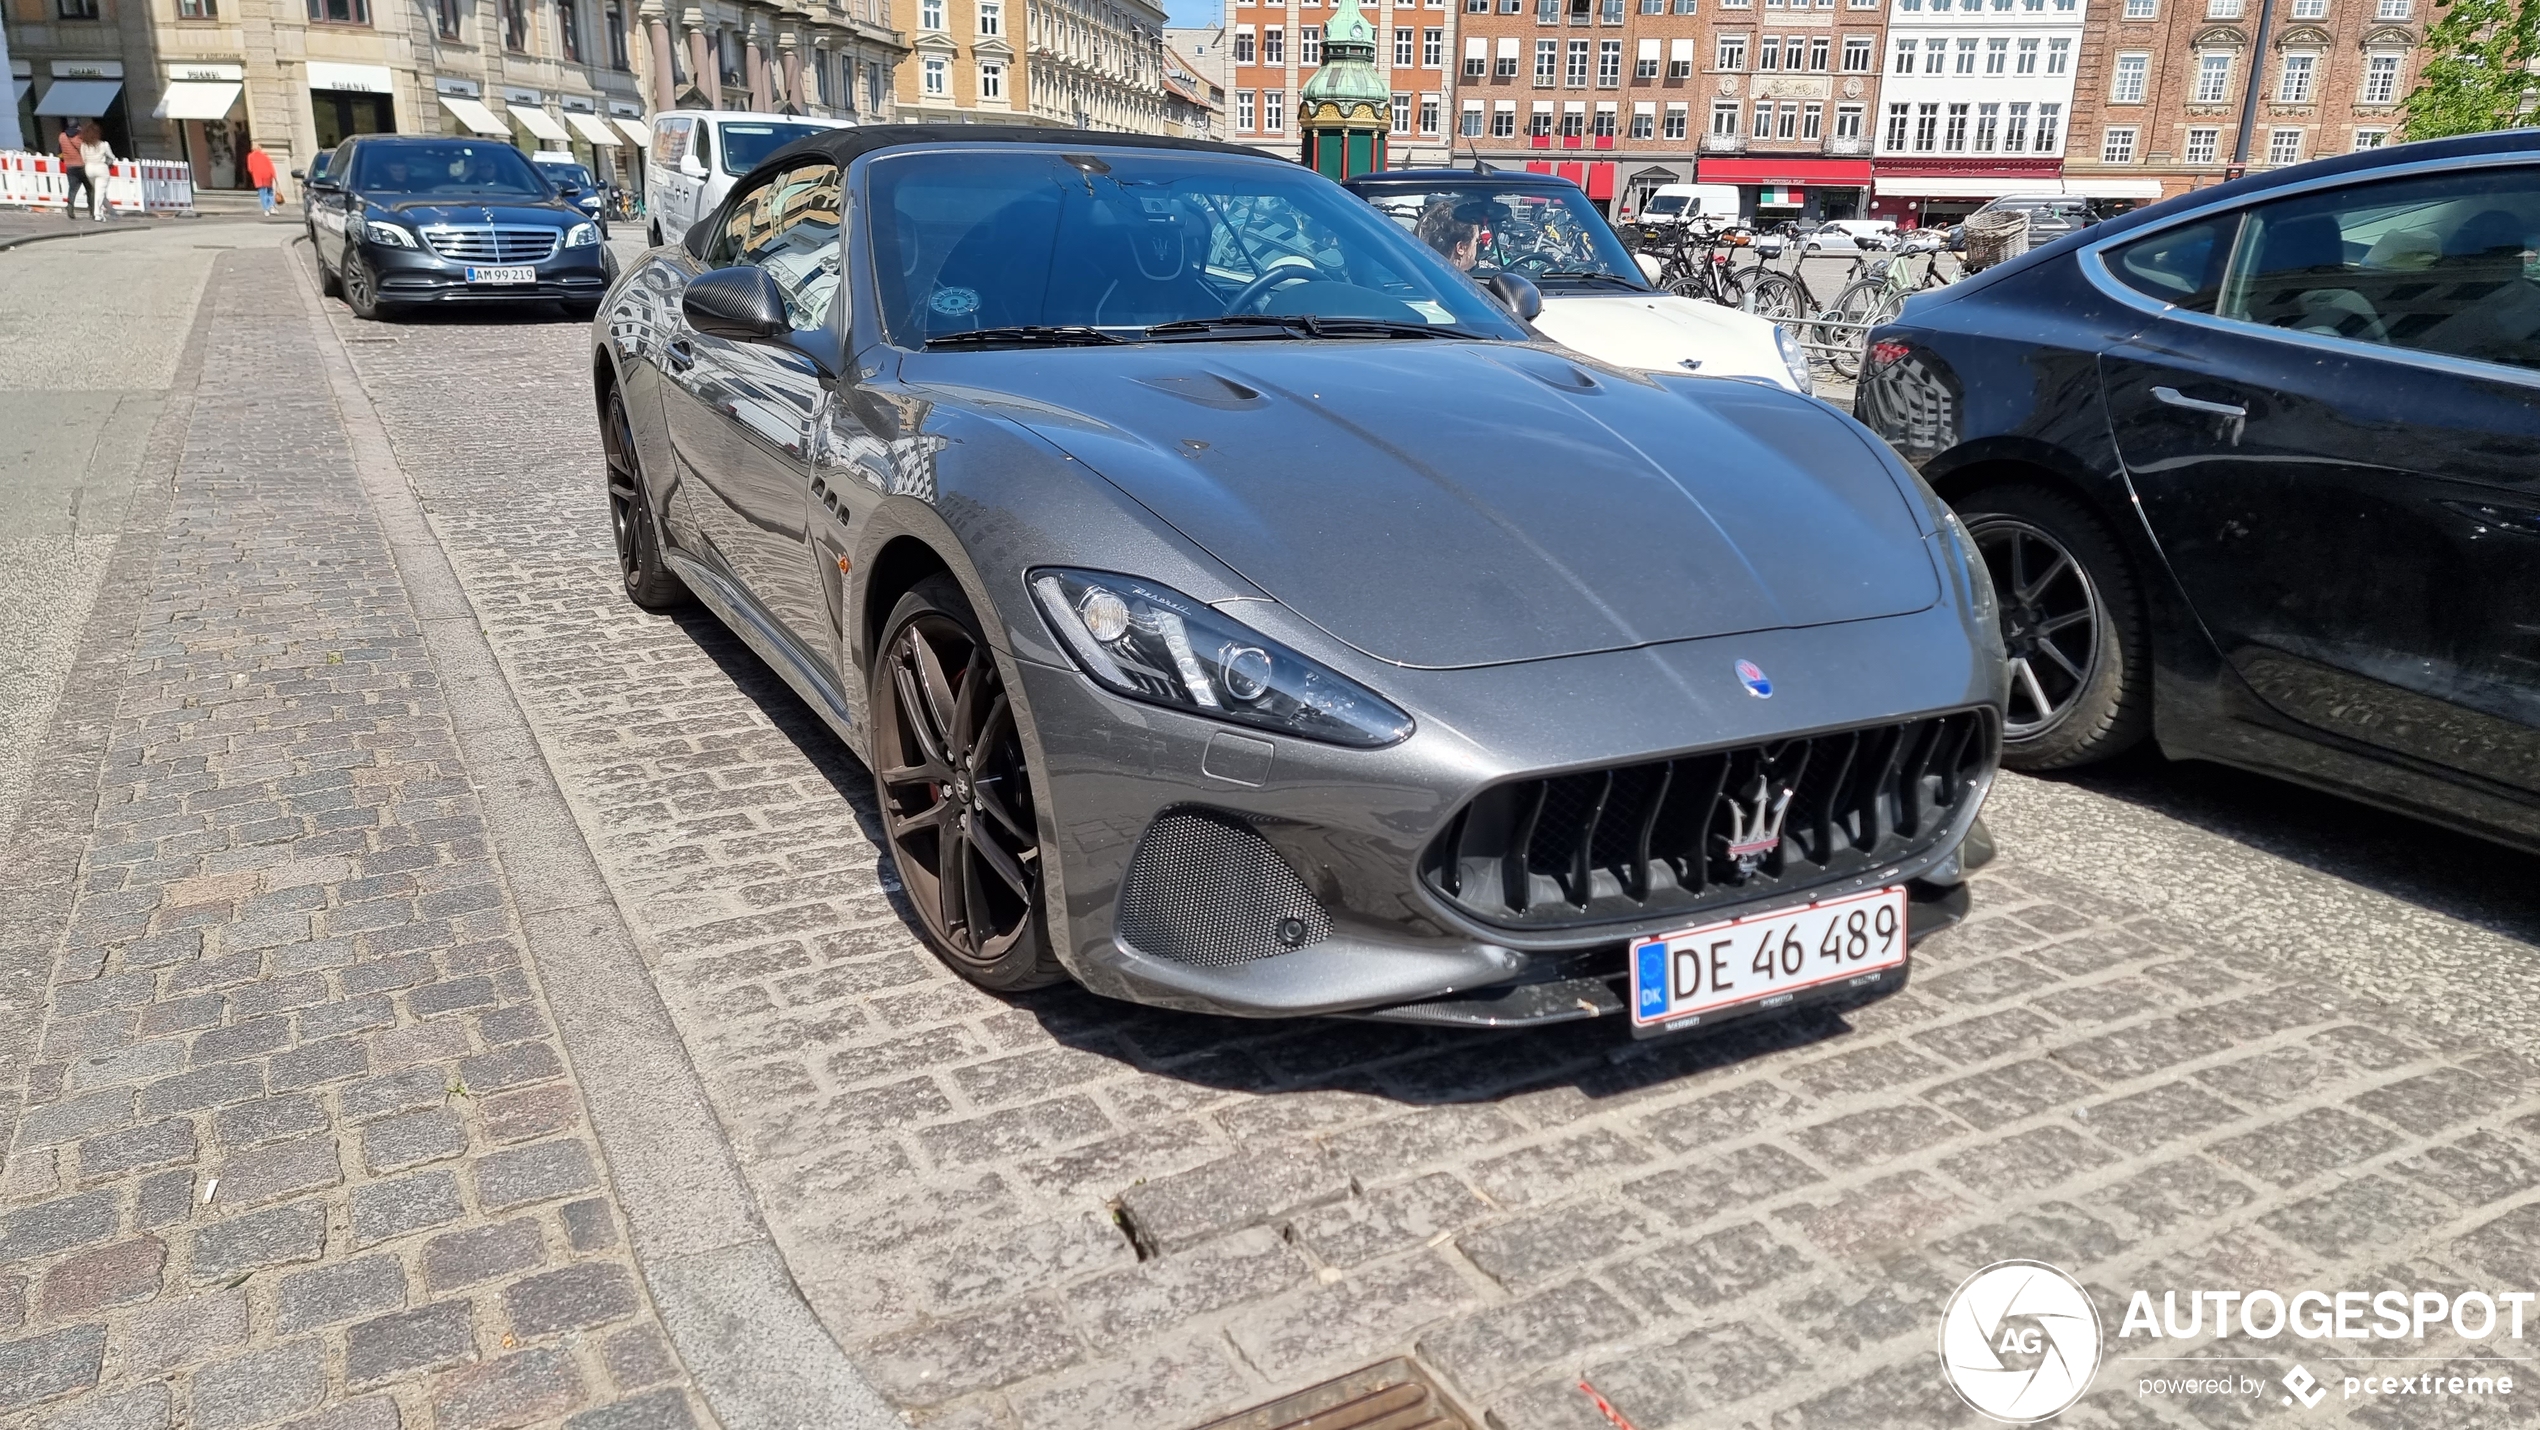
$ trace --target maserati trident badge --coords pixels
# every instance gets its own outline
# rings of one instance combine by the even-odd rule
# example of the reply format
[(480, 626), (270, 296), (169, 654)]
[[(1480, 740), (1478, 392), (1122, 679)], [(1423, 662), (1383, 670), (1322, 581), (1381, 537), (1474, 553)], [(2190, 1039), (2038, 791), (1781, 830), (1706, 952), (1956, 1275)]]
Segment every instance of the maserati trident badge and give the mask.
[(1735, 670), (1740, 681), (1750, 694), (1760, 699), (1770, 698), (1773, 693), (1772, 683), (1759, 666), (1746, 659), (1739, 659), (1735, 664)]
[(1776, 789), (1760, 775), (1741, 792), (1726, 797), (1730, 822), (1725, 853), (1736, 866), (1737, 878), (1742, 881), (1753, 874), (1780, 843), (1788, 807), (1795, 791), (1789, 785)]

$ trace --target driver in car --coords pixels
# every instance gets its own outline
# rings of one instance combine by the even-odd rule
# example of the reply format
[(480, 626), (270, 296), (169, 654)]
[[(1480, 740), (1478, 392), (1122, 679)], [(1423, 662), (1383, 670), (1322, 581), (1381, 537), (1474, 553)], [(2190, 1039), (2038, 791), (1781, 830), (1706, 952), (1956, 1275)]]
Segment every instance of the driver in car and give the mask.
[(1461, 271), (1470, 272), (1477, 264), (1484, 239), (1482, 219), (1486, 216), (1479, 206), (1460, 201), (1450, 196), (1438, 196), (1423, 210), (1416, 228), (1417, 235)]

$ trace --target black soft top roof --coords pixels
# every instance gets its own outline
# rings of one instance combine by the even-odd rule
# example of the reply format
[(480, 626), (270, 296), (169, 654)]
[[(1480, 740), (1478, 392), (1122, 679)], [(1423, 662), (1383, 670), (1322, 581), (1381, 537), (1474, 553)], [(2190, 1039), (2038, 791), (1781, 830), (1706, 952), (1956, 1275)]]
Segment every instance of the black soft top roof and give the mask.
[(1263, 150), (1215, 141), (1051, 126), (878, 124), (826, 131), (790, 143), (762, 162), (762, 167), (816, 152), (843, 165), (884, 149), (951, 143), (1005, 143), (1063, 145), (1084, 149), (1121, 148), (1174, 149), (1253, 158), (1277, 158)]

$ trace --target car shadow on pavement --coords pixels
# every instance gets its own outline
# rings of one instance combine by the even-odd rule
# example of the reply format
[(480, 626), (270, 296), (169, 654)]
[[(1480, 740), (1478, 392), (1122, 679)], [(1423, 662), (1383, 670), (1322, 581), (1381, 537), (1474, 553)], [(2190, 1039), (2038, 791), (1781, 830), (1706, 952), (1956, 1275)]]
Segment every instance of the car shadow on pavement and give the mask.
[(2104, 764), (2044, 777), (2125, 802), (2441, 915), (2532, 944), (2540, 944), (2540, 901), (2530, 896), (2540, 885), (2540, 858), (2414, 818), (2256, 773), (2202, 761), (2171, 761), (2146, 745)]
[[(1245, 1019), (1162, 1009), (1106, 998), (1069, 984), (1021, 993), (985, 994), (1033, 1017), (1054, 1042), (1152, 1074), (1207, 1088), (1249, 1094), (1320, 1092), (1358, 1093), (1408, 1105), (1490, 1102), (1520, 1093), (1566, 1087), (1592, 1098), (1624, 1096), (1687, 1076), (1843, 1036), (1853, 1030), (1840, 1010), (1826, 1005), (1657, 1040), (1636, 1041), (1624, 1019), (1607, 1018), (1521, 1029), (1438, 1027), (1338, 1018)], [(678, 625), (834, 789), (875, 851), (874, 870), (913, 943), (923, 945), (921, 926), (889, 862), (871, 774), (787, 684), (706, 608), (690, 604), (672, 614)]]

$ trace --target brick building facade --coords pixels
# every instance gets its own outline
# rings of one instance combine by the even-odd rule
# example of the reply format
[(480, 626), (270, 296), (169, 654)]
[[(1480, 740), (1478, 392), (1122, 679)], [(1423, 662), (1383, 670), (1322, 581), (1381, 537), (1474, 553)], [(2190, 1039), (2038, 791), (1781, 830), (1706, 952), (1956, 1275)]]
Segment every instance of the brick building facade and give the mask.
[[(1229, 0), (1226, 8), (1228, 99), (1224, 137), (1294, 158), (1301, 146), (1295, 120), (1296, 96), (1321, 62), (1321, 40), (1328, 9), (1320, 0)], [(1386, 77), (1393, 110), (1389, 151), (1396, 167), (1441, 164), (1449, 155), (1448, 115), (1458, 19), (1448, 0), (1387, 0), (1365, 5), (1366, 18), (1377, 28), (1377, 66)], [(1490, 0), (1459, 0), (1468, 5)]]
[(2395, 141), (2403, 120), (2402, 104), (2418, 77), (2421, 43), (2433, 0), (2088, 0), (2064, 172), (2068, 182), (2125, 176), (2158, 180), (2164, 197), (2220, 182), (2236, 168), (2274, 167)]

